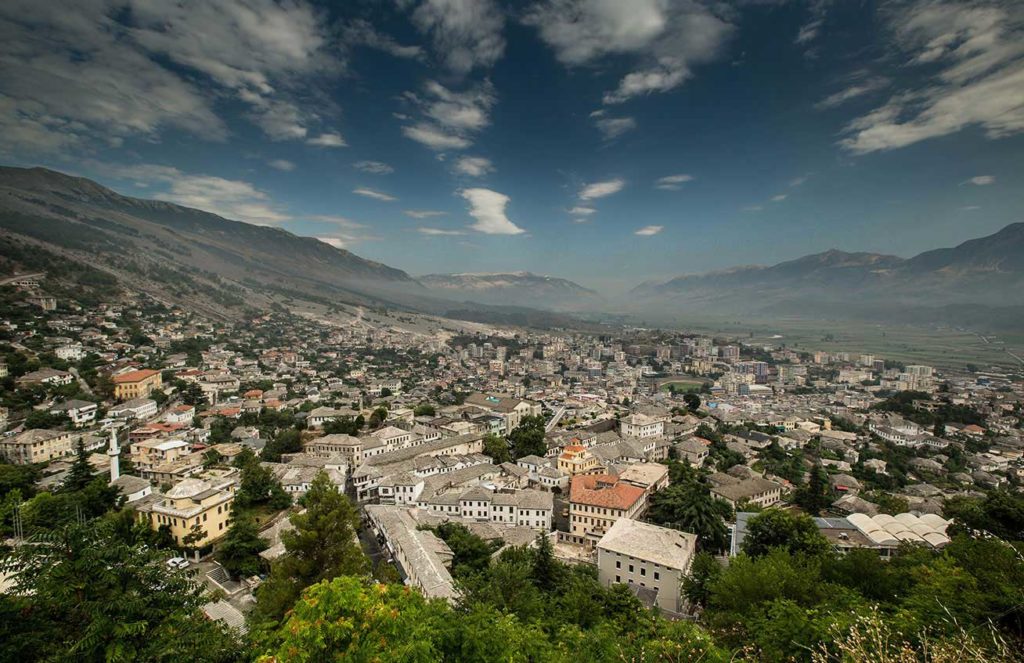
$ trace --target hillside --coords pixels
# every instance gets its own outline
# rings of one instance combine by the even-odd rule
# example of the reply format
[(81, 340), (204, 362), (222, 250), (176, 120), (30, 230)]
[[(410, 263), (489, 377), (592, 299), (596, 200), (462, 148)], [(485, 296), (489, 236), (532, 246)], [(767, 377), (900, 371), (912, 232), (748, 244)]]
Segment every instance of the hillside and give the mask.
[(767, 317), (775, 315), (879, 320), (965, 323), (959, 312), (970, 306), (972, 323), (990, 324), (997, 328), (1024, 328), (1024, 323), (1017, 314), (1024, 302), (1024, 223), (1013, 224), (990, 236), (970, 240), (955, 247), (932, 250), (907, 259), (889, 255), (832, 250), (769, 266), (746, 266), (724, 271), (680, 276), (661, 283), (644, 283), (632, 290), (630, 307), (634, 312), (669, 311), (679, 313), (726, 315), (739, 314)]
[(329, 304), (337, 302), (367, 304), (392, 301), (392, 295), (408, 300), (410, 294), (424, 289), (403, 271), (365, 259), (312, 238), (300, 237), (281, 229), (247, 224), (171, 203), (126, 197), (91, 181), (40, 168), (26, 169), (2, 167), (0, 171), (0, 230), (13, 240), (98, 267), (133, 287), (230, 317), (248, 305), (263, 306), (273, 297), (294, 297)]
[(492, 305), (523, 306), (556, 310), (578, 310), (595, 307), (601, 303), (598, 293), (566, 279), (520, 271), (508, 273), (482, 273), (432, 274), (420, 277), (419, 281), (438, 296)]

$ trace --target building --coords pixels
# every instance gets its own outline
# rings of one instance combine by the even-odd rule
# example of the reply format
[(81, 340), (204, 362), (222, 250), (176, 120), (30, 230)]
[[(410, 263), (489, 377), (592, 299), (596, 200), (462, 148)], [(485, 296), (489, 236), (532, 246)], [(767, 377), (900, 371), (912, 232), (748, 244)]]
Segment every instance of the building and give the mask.
[(509, 432), (518, 426), (525, 416), (539, 416), (541, 412), (541, 407), (539, 403), (511, 397), (479, 393), (475, 393), (466, 398), (465, 404), (499, 416), (504, 418), (505, 432)]
[(417, 587), (428, 598), (441, 598), (453, 603), (457, 595), (452, 577), (449, 570), (454, 554), (444, 541), (428, 530), (419, 529), (418, 524), (405, 507), (386, 505), (368, 505), (366, 509), (366, 516), (371, 530), (380, 544), (381, 548), (395, 565), (406, 585)]
[(305, 451), (310, 454), (321, 457), (327, 457), (338, 456), (342, 457), (350, 468), (356, 468), (363, 461), (362, 448), (363, 443), (360, 438), (345, 434), (331, 434), (315, 438), (306, 444)]
[(682, 580), (688, 575), (695, 552), (697, 538), (694, 534), (649, 524), (626, 518), (621, 518), (615, 522), (596, 545), (597, 555), (598, 577), (602, 585), (608, 586), (614, 583), (638, 586), (655, 591), (654, 603), (662, 610), (673, 614), (682, 612), (683, 602), (681, 595)]
[(66, 432), (42, 429), (32, 429), (11, 437), (0, 439), (0, 453), (8, 462), (18, 465), (47, 462), (71, 453), (73, 449), (73, 443), (71, 434)]
[(620, 422), (620, 432), (623, 437), (640, 439), (660, 436), (664, 435), (665, 418), (661, 417), (655, 417), (640, 413), (635, 413), (623, 418)]
[(734, 507), (743, 503), (755, 504), (763, 508), (771, 506), (781, 501), (783, 485), (776, 482), (757, 476), (746, 478), (740, 478), (721, 472), (709, 475), (709, 480), (712, 486), (711, 491), (712, 495), (724, 500)]
[(171, 462), (191, 453), (190, 445), (183, 439), (165, 439), (153, 438), (131, 444), (132, 463), (143, 473), (151, 470), (157, 466)]
[(88, 425), (95, 421), (98, 407), (95, 403), (77, 399), (74, 399), (51, 406), (50, 414), (66, 414), (69, 418), (75, 427), (83, 427)]
[(119, 400), (128, 400), (148, 397), (153, 391), (162, 388), (162, 376), (160, 371), (152, 369), (141, 369), (112, 376), (115, 387), (114, 395)]
[(153, 416), (157, 414), (158, 408), (157, 404), (154, 400), (146, 398), (137, 398), (112, 407), (108, 411), (108, 415), (115, 418), (126, 418), (145, 419)]
[(626, 483), (611, 475), (581, 475), (572, 478), (570, 485), (570, 534), (574, 542), (591, 545), (597, 542), (619, 518), (632, 518), (638, 516), (646, 506), (646, 494), (643, 488)]
[(190, 544), (193, 548), (202, 548), (225, 534), (230, 524), (231, 507), (235, 494), (235, 480), (231, 478), (208, 479), (188, 478), (178, 483), (165, 494), (138, 507), (136, 511), (138, 520), (147, 524), (154, 530), (166, 525), (177, 545), (184, 546), (186, 537), (194, 534), (199, 538)]
[(604, 470), (599, 459), (581, 445), (569, 445), (564, 448), (557, 461), (557, 470), (571, 477), (582, 474), (600, 473)]
[(16, 383), (20, 386), (25, 386), (39, 384), (43, 384), (55, 386), (62, 386), (70, 384), (74, 379), (71, 373), (47, 367), (45, 367), (25, 374), (16, 379)]

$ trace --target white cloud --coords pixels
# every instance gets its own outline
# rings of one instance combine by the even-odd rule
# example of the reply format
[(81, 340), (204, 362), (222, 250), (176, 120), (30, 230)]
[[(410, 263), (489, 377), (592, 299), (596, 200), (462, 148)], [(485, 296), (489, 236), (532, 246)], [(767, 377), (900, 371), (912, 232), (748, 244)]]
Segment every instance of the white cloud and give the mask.
[(983, 186), (990, 185), (994, 183), (996, 178), (990, 175), (981, 175), (970, 178), (964, 182), (967, 183), (978, 186)]
[(682, 184), (693, 180), (693, 177), (687, 174), (678, 174), (659, 178), (655, 183), (656, 188), (664, 190), (680, 190)]
[(423, 117), (416, 124), (404, 126), (402, 130), (406, 136), (434, 150), (465, 149), (472, 144), (472, 137), (489, 124), (489, 113), (497, 99), (493, 86), (487, 82), (470, 87), (460, 92), (455, 92), (435, 81), (427, 81), (422, 95), (412, 92), (405, 93), (404, 98), (419, 109)]
[(810, 0), (809, 5), (810, 15), (806, 22), (802, 25), (795, 38), (794, 43), (805, 48), (804, 55), (809, 58), (815, 58), (819, 52), (815, 43), (820, 35), (824, 26), (828, 8), (832, 0)]
[(278, 170), (285, 171), (291, 171), (295, 170), (296, 166), (293, 162), (283, 159), (275, 159), (268, 162), (268, 165)]
[(432, 218), (446, 215), (447, 213), (443, 211), (429, 210), (404, 210), (403, 213), (411, 218), (420, 219)]
[(272, 201), (269, 195), (248, 182), (201, 174), (186, 173), (172, 167), (155, 164), (112, 164), (87, 160), (83, 163), (88, 169), (106, 176), (152, 187), (151, 198), (174, 203), (212, 213), (234, 220), (239, 220), (258, 225), (277, 225), (293, 218), (287, 211)]
[(779, 194), (774, 196), (770, 199), (771, 201), (772, 202), (781, 202), (785, 200), (789, 196), (786, 194)]
[(900, 148), (928, 139), (952, 134), (970, 127), (982, 128), (989, 139), (997, 139), (1024, 131), (1024, 106), (1021, 95), (1024, 81), (1024, 4), (1012, 3), (984, 7), (972, 4), (919, 2), (890, 14), (887, 24), (895, 45), (906, 58), (908, 67), (926, 67), (929, 78), (914, 77), (909, 80), (926, 80), (924, 84), (896, 91), (885, 104), (854, 120), (845, 127), (841, 146), (855, 155)]
[(455, 172), (472, 177), (480, 177), (494, 171), (493, 163), (488, 159), (480, 157), (474, 157), (466, 156), (459, 159), (454, 166)]
[(318, 136), (305, 141), (310, 145), (322, 147), (346, 147), (347, 144), (339, 133), (323, 133)]
[(586, 201), (605, 197), (616, 193), (622, 190), (625, 185), (625, 180), (618, 178), (615, 179), (592, 183), (587, 185), (582, 188), (579, 194), (580, 200)]
[(591, 219), (584, 217), (580, 218), (576, 218), (572, 219), (572, 222), (576, 224), (581, 224), (588, 223)]
[(494, 0), (424, 0), (412, 13), (412, 21), (421, 32), (430, 36), (436, 56), (446, 67), (458, 74), (465, 74), (477, 67), (490, 67), (503, 55), (505, 43), (502, 33), (504, 26), (504, 13)]
[(981, 207), (979, 206), (965, 206), (960, 208), (962, 212), (963, 211), (975, 211), (981, 209)]
[(576, 216), (586, 216), (593, 215), (597, 211), (595, 208), (586, 206), (575, 206), (569, 209), (569, 214)]
[(659, 233), (663, 230), (663, 226), (657, 225), (650, 225), (639, 229), (635, 231), (634, 235), (643, 236), (651, 236), (655, 235)]
[(602, 134), (605, 140), (612, 140), (629, 131), (635, 129), (637, 125), (635, 120), (631, 117), (608, 117), (599, 111), (592, 115), (595, 125)]
[(742, 208), (741, 211), (746, 212), (758, 212), (763, 210), (763, 206), (759, 205), (750, 205)]
[(850, 83), (844, 88), (826, 97), (815, 104), (815, 108), (821, 110), (834, 108), (842, 105), (851, 100), (883, 90), (890, 85), (891, 81), (883, 77), (860, 78), (860, 79)]
[(364, 160), (353, 163), (353, 167), (361, 171), (373, 174), (389, 174), (394, 172), (394, 168), (384, 162)]
[(487, 234), (518, 235), (526, 232), (507, 218), (505, 210), (511, 199), (506, 195), (492, 190), (481, 188), (471, 188), (460, 191), (460, 195), (470, 204), (469, 214), (477, 221), (469, 227), (479, 232)]
[(807, 174), (808, 175), (799, 176), (792, 179), (788, 184), (791, 188), (795, 188), (801, 186), (809, 179), (811, 175)]
[(363, 187), (353, 189), (353, 193), (366, 197), (385, 202), (393, 202), (397, 200), (394, 196), (371, 189)]
[(343, 239), (336, 237), (319, 236), (315, 238), (337, 249), (346, 249), (345, 241)]
[(459, 236), (467, 234), (464, 231), (443, 229), (430, 227), (420, 227), (416, 230), (423, 234), (433, 236)]
[(413, 59), (417, 60), (422, 58), (424, 54), (423, 50), (420, 46), (412, 45), (402, 45), (389, 36), (381, 33), (374, 28), (372, 24), (365, 20), (357, 19), (348, 24), (343, 31), (343, 40), (347, 45), (368, 47), (388, 53), (398, 58)]
[(662, 0), (546, 0), (531, 8), (523, 21), (537, 28), (543, 41), (553, 48), (559, 60), (569, 67), (591, 64), (607, 55), (626, 55), (635, 57), (637, 69), (623, 78), (615, 90), (606, 93), (604, 103), (620, 103), (636, 96), (667, 91), (679, 86), (692, 75), (691, 66), (714, 60), (735, 28), (702, 4), (685, 0), (673, 3)]
[(322, 235), (317, 235), (317, 238), (338, 248), (345, 248), (364, 241), (374, 241), (382, 239), (369, 233), (366, 225), (341, 216), (331, 215), (315, 215), (307, 218), (310, 221), (329, 226), (329, 229), (325, 230)]

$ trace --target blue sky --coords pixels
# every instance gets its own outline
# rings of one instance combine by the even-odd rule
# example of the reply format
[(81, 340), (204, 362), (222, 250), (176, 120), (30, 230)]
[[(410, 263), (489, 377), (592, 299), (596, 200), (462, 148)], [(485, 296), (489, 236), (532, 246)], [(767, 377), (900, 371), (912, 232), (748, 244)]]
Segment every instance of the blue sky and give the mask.
[(1019, 219), (1024, 187), (1024, 10), (1019, 2), (707, 2), (659, 0), (555, 0), (503, 3), (492, 0), (410, 0), (316, 4), (304, 0), (172, 3), (150, 0), (5, 1), (0, 10), (0, 162), (19, 165), (43, 165), (91, 177), (126, 194), (170, 200), (254, 223), (277, 225), (414, 273), (530, 270), (613, 291), (682, 273), (785, 260), (834, 247), (908, 255), (990, 233)]

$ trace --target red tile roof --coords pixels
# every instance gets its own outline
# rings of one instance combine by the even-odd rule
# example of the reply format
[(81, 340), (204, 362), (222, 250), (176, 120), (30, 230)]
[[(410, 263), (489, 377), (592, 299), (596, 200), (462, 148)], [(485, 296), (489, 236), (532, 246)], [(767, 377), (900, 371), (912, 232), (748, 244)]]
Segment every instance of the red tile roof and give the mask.
[(606, 475), (581, 475), (572, 478), (570, 489), (570, 502), (580, 504), (620, 510), (626, 510), (633, 506), (644, 494), (644, 490), (639, 487), (619, 481), (617, 477)]
[(160, 373), (160, 371), (152, 369), (141, 369), (113, 376), (113, 381), (116, 383), (127, 383), (140, 382), (144, 380)]

